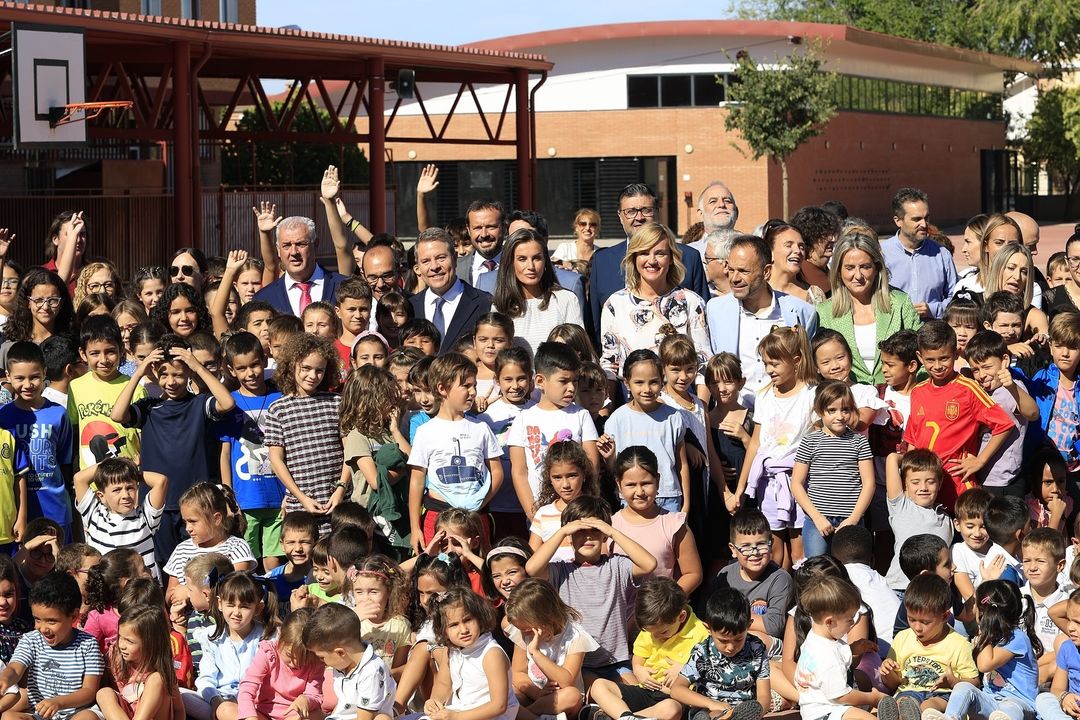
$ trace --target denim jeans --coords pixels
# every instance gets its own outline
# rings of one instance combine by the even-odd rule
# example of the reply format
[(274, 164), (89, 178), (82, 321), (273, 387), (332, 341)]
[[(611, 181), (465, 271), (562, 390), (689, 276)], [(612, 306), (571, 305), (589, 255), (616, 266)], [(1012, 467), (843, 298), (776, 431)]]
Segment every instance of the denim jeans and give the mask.
[(683, 502), (683, 497), (681, 496), (665, 497), (657, 497), (655, 501), (657, 506), (669, 512), (680, 512)]
[(1039, 694), (1036, 699), (1035, 706), (1039, 717), (1043, 720), (1072, 720), (1072, 718), (1063, 710), (1056, 694), (1045, 692)]
[[(831, 534), (828, 538), (823, 537), (812, 520), (807, 515), (802, 531), (804, 554), (806, 558), (827, 554), (831, 546)], [(848, 518), (841, 516), (825, 516), (834, 529)]]
[(985, 720), (991, 712), (998, 711), (1006, 713), (1011, 720), (1024, 720), (1025, 715), (1035, 713), (1031, 704), (1011, 695), (989, 693), (966, 682), (959, 682), (953, 689), (945, 713), (952, 718), (963, 718), (968, 715), (970, 720)]

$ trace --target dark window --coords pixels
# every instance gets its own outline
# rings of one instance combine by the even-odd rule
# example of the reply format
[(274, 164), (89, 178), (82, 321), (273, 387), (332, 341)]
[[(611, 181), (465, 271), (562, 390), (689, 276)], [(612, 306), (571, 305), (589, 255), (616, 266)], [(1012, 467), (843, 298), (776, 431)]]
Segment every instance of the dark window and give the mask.
[(687, 75), (675, 75), (671, 76), (661, 76), (661, 107), (683, 107), (692, 105), (691, 76)]
[(695, 75), (693, 79), (694, 83), (694, 106), (716, 106), (720, 103), (725, 101), (725, 93), (724, 76), (719, 76), (720, 82), (717, 81), (717, 76), (711, 74), (707, 75)]
[(632, 108), (653, 107), (659, 107), (658, 77), (654, 76), (627, 76), (628, 107)]

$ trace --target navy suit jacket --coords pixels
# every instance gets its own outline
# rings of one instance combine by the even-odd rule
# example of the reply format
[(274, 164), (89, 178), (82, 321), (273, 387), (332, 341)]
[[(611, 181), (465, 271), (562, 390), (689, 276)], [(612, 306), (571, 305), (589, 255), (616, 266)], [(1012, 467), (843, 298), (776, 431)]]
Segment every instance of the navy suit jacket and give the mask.
[[(625, 278), (621, 264), (626, 255), (627, 240), (610, 247), (596, 250), (592, 260), (590, 279), (590, 317), (594, 331), (594, 340), (599, 348), (599, 334), (601, 309), (609, 296), (625, 287)], [(680, 244), (683, 264), (686, 271), (681, 287), (692, 291), (707, 301), (711, 296), (700, 255), (697, 250), (688, 245)]]
[[(292, 282), (288, 275), (283, 275), (275, 281), (259, 290), (252, 299), (269, 303), (279, 313), (292, 315), (293, 311), (287, 295), (286, 282)], [(324, 277), (324, 282), (321, 300), (334, 306), (334, 294), (339, 284), (347, 278), (335, 272), (328, 271), (323, 267)]]
[[(491, 295), (481, 291), (463, 282), (463, 289), (453, 316), (440, 345), (440, 355), (450, 352), (460, 336), (473, 330), (478, 319), (491, 310)], [(410, 297), (409, 301), (412, 305), (415, 317), (431, 320), (425, 313), (425, 303), (426, 297), (430, 290), (427, 289)]]

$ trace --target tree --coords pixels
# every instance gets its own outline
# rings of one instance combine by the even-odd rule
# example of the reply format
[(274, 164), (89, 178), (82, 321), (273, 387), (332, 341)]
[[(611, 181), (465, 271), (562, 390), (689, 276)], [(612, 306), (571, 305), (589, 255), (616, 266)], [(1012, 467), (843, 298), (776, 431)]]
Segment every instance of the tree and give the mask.
[(740, 55), (728, 92), (733, 103), (725, 120), (725, 129), (739, 131), (754, 160), (764, 156), (779, 162), (782, 173), (783, 201), (783, 218), (788, 219), (788, 179), (787, 160), (801, 144), (821, 133), (837, 110), (831, 94), (836, 74), (822, 72), (819, 48), (812, 44), (803, 52), (794, 52), (786, 59), (778, 59), (774, 67), (759, 66), (747, 55)]
[[(222, 184), (237, 186), (318, 186), (328, 165), (338, 166), (342, 183), (365, 184), (368, 178), (368, 162), (358, 145), (317, 144), (296, 142), (241, 142), (227, 143), (222, 150)], [(301, 105), (292, 124), (292, 130), (302, 132), (317, 132), (321, 129), (308, 105)], [(248, 108), (237, 124), (238, 130), (261, 132), (269, 129), (262, 115), (253, 108)], [(322, 129), (332, 127), (329, 115), (323, 108), (317, 108)], [(281, 113), (281, 103), (273, 103), (274, 113)]]
[(1080, 4), (1072, 0), (977, 0), (973, 19), (990, 28), (990, 50), (1026, 58), (1049, 64), (1053, 70), (1060, 71), (1062, 65), (1074, 59), (1080, 52)]
[(1027, 137), (1023, 144), (1025, 159), (1042, 165), (1053, 182), (1062, 187), (1066, 196), (1066, 216), (1071, 215), (1072, 201), (1080, 185), (1080, 88), (1055, 87), (1040, 93), (1033, 113), (1027, 124)]

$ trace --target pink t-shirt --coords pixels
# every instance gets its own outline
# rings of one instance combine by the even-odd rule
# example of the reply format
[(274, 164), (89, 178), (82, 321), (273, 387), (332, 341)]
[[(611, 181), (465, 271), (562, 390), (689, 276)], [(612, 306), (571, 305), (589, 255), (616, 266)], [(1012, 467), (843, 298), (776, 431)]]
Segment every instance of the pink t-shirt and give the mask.
[(115, 608), (107, 607), (104, 612), (100, 612), (95, 609), (89, 612), (83, 628), (86, 632), (94, 636), (97, 640), (102, 653), (106, 653), (109, 648), (116, 642), (118, 636), (119, 616)]
[(638, 543), (656, 559), (657, 565), (651, 576), (674, 578), (676, 558), (675, 549), (675, 536), (686, 523), (686, 514), (681, 512), (669, 512), (662, 510), (660, 514), (651, 520), (641, 524), (628, 522), (621, 510), (612, 517), (612, 526)]

